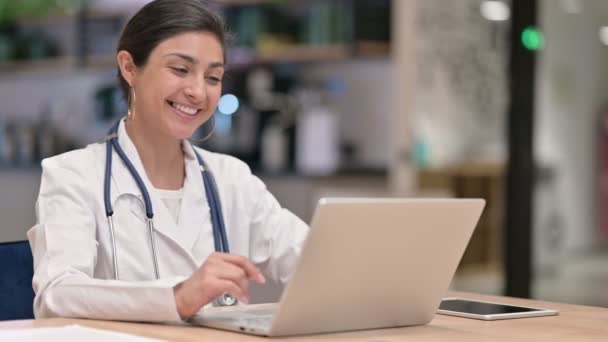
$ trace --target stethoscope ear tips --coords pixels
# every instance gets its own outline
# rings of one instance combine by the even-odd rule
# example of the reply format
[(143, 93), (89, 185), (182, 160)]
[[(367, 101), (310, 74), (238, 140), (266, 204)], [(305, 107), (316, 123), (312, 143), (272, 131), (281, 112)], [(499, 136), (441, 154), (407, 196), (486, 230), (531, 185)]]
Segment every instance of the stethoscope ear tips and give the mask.
[(237, 304), (238, 300), (233, 296), (227, 293), (225, 293), (217, 298), (213, 303), (213, 305), (217, 307), (220, 306), (233, 306)]

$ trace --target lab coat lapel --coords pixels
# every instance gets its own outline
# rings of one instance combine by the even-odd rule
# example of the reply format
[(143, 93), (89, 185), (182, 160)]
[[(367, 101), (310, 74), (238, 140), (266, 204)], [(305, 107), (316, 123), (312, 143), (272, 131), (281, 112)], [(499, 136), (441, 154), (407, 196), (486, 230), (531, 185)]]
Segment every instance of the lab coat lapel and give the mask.
[[(184, 194), (180, 211), (178, 226), (178, 230), (183, 246), (191, 250), (196, 242), (204, 236), (208, 241), (204, 241), (205, 250), (213, 250), (212, 229), (211, 225), (209, 208), (205, 194), (205, 189), (199, 164), (192, 146), (188, 141), (184, 140), (183, 144), (183, 148), (185, 155), (185, 161), (186, 177), (184, 187)], [(211, 236), (211, 240), (206, 238)]]
[[(112, 181), (111, 194), (111, 202), (114, 205), (119, 197), (123, 195), (128, 194), (135, 196), (141, 200), (142, 206), (142, 210), (145, 212), (143, 208), (143, 197), (136, 183), (116, 151), (112, 149), (112, 172), (111, 177)], [(135, 167), (145, 183), (147, 179), (146, 174), (141, 172), (139, 157), (136, 150), (134, 152), (134, 147), (127, 134), (124, 126), (124, 122), (121, 118), (118, 131), (118, 141), (127, 156)], [(145, 221), (145, 214), (144, 217), (140, 217), (141, 221)]]
[[(123, 122), (121, 122), (118, 132), (118, 140), (125, 153), (141, 177), (150, 195), (154, 214), (154, 228), (157, 233), (171, 240), (177, 245), (182, 248), (184, 252), (194, 260), (192, 255), (190, 246), (184, 246), (184, 239), (170, 213), (162, 201), (157, 195), (146, 173), (138, 153), (127, 133)], [(114, 204), (118, 197), (124, 194), (131, 194), (140, 198), (143, 207), (143, 197), (136, 183), (126, 167), (116, 152), (114, 150), (113, 154), (112, 177), (115, 187), (112, 191), (111, 197)], [(141, 213), (146, 211), (141, 209), (131, 208), (133, 214), (143, 222), (146, 222), (145, 214)], [(184, 195), (185, 198), (189, 196)]]

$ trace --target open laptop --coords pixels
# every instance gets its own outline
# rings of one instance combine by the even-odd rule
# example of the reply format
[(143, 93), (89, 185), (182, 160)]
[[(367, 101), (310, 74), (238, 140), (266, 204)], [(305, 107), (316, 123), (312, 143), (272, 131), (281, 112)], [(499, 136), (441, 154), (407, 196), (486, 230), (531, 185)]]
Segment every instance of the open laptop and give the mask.
[(304, 245), (294, 273), (278, 304), (241, 305), (234, 307), (204, 309), (191, 320), (192, 324), (265, 336), (282, 336), (417, 325), (427, 324), (433, 318), (442, 298), (445, 294), (485, 205), (483, 199), (395, 199), (385, 198), (331, 199), (320, 199), (315, 212), (307, 239)]

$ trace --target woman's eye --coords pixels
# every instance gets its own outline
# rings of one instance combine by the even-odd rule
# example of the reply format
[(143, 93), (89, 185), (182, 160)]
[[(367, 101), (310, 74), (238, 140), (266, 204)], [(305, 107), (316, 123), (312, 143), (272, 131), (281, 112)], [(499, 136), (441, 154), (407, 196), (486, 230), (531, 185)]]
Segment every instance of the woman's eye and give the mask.
[(207, 77), (208, 80), (214, 84), (220, 83), (222, 80), (221, 78), (213, 76), (211, 76)]
[(176, 72), (180, 74), (185, 74), (189, 71), (187, 69), (183, 68), (175, 67), (171, 67), (171, 69), (172, 69)]

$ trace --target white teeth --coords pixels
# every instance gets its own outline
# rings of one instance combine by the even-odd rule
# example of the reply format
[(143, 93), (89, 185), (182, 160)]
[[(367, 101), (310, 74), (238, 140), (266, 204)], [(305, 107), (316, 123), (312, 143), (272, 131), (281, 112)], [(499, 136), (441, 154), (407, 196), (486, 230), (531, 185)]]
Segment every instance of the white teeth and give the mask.
[(182, 112), (189, 115), (194, 115), (196, 114), (198, 110), (194, 108), (192, 108), (179, 104), (172, 102), (172, 106)]

